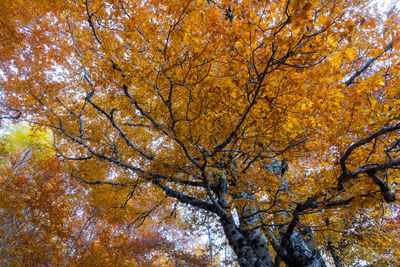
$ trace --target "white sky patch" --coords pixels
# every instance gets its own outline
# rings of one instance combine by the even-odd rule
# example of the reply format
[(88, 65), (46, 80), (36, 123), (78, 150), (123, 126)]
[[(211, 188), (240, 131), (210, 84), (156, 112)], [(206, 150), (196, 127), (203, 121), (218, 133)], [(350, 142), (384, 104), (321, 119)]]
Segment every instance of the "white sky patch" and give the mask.
[(385, 14), (392, 8), (395, 7), (397, 10), (400, 9), (400, 1), (398, 0), (371, 0), (369, 7), (373, 8), (377, 8), (378, 10), (379, 11)]

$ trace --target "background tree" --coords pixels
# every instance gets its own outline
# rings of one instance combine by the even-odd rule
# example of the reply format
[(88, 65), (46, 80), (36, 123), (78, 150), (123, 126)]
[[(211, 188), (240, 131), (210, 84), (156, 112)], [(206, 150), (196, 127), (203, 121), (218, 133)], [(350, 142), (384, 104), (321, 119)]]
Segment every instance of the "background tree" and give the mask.
[(71, 180), (64, 164), (54, 155), (54, 151), (48, 145), (49, 132), (33, 131), (27, 126), (19, 125), (2, 136), (1, 145), (0, 184), (1, 188), (0, 199), (0, 261), (3, 266), (50, 265), (64, 266), (77, 265), (100, 266), (145, 265), (183, 263), (200, 266), (204, 266), (208, 261), (207, 257), (201, 255), (202, 251), (198, 248), (197, 257), (188, 246), (187, 239), (183, 237), (178, 224), (165, 225), (161, 228), (153, 226), (158, 222), (153, 219), (138, 227), (123, 219), (127, 209), (111, 206), (107, 210), (104, 206), (100, 210), (91, 199), (95, 191), (85, 187), (75, 179)]
[(395, 250), (389, 250), (397, 238), (381, 239), (388, 228), (387, 203), (394, 203), (399, 164), (398, 137), (400, 126), (398, 114), (399, 17), (393, 8), (386, 17), (372, 12), (366, 1), (353, 0), (279, 1), (197, 1), (193, 0), (177, 1), (54, 1), (49, 4), (31, 0), (21, 10), (15, 1), (2, 1), (1, 8), (2, 45), (1, 56), (2, 83), (8, 107), (21, 112), (21, 118), (52, 129), (58, 155), (71, 162), (71, 175), (90, 185), (113, 186), (121, 190), (118, 198), (107, 190), (99, 191), (94, 200), (98, 206), (116, 202), (136, 203), (145, 192), (153, 206), (170, 207), (176, 201), (203, 211), (218, 220), (241, 266), (280, 266), (281, 259), (289, 266), (324, 266), (325, 257), (339, 266), (359, 261), (398, 264)]

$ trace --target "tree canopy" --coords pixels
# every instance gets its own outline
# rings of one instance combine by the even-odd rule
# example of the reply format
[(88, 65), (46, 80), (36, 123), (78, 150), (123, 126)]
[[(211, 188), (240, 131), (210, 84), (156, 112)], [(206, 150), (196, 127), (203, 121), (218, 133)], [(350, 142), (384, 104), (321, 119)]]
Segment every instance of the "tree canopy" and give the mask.
[[(135, 214), (133, 209), (124, 209), (111, 203), (98, 207), (93, 199), (97, 193), (76, 180), (69, 179), (68, 167), (57, 158), (48, 143), (49, 133), (32, 129), (25, 125), (19, 125), (2, 136), (1, 141), (0, 184), (1, 188), (0, 199), (0, 263), (4, 266), (24, 266), (49, 265), (66, 266), (83, 265), (87, 266), (170, 265), (175, 263), (205, 266), (208, 261), (200, 247), (191, 252), (187, 239), (182, 235), (183, 229), (180, 223), (173, 222), (161, 224), (154, 219), (135, 223), (132, 219), (127, 221), (127, 213), (131, 216)], [(118, 190), (108, 190), (108, 194), (115, 194)], [(137, 208), (136, 213), (142, 212)], [(169, 240), (173, 236), (174, 240)]]
[[(0, 87), (2, 91), (2, 117), (28, 121), (53, 133), (55, 154), (66, 164), (70, 177), (93, 188), (91, 203), (97, 207), (124, 206), (124, 216), (150, 213), (158, 206), (170, 211), (176, 205), (200, 211), (220, 225), (241, 266), (307, 266), (323, 266), (329, 262), (341, 267), (364, 263), (395, 266), (400, 264), (398, 230), (395, 226), (396, 198), (400, 162), (399, 29), (399, 17), (395, 6), (384, 14), (372, 8), (368, 1), (354, 0), (265, 1), (247, 0), (153, 0), (17, 1), (5, 0), (0, 3)], [(154, 215), (172, 224), (171, 217)]]

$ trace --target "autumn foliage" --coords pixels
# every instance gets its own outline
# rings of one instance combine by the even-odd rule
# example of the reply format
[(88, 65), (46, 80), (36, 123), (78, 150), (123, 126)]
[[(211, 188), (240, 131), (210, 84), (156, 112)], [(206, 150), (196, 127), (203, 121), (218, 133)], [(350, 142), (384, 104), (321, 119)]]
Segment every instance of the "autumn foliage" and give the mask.
[(199, 253), (205, 253), (198, 249), (197, 255), (187, 245), (187, 239), (179, 231), (180, 227), (176, 224), (164, 225), (160, 223), (154, 228), (155, 221), (143, 223), (138, 227), (131, 222), (125, 221), (126, 211), (119, 206), (100, 209), (93, 203), (90, 188), (85, 188), (77, 179), (71, 179), (64, 165), (55, 155), (48, 142), (49, 133), (31, 130), (26, 126), (20, 126), (3, 136), (1, 146), (0, 184), (1, 188), (0, 201), (1, 218), (0, 239), (0, 264), (6, 266), (44, 266), (51, 265), (84, 266), (126, 266), (139, 265), (143, 266), (181, 264), (189, 264), (201, 266), (207, 264), (207, 257)]
[[(48, 177), (48, 183), (72, 192), (84, 184), (93, 190), (89, 199), (80, 199), (80, 205), (96, 207), (95, 215), (106, 221), (115, 217), (146, 222), (150, 228), (153, 221), (161, 221), (173, 228), (186, 226), (166, 215), (190, 206), (212, 217), (216, 225), (220, 225), (241, 266), (279, 266), (283, 261), (289, 266), (324, 266), (326, 261), (341, 266), (364, 263), (395, 266), (399, 264), (398, 233), (393, 225), (400, 162), (399, 79), (399, 15), (395, 6), (388, 11), (377, 11), (368, 1), (354, 0), (265, 1), (193, 0), (164, 1), (160, 0), (127, 1), (121, 0), (49, 1), (3, 1), (0, 5), (0, 85), (4, 98), (1, 112), (9, 117), (29, 121), (53, 134), (55, 154), (66, 164), (66, 173), (73, 178), (67, 185)], [(127, 252), (135, 244), (114, 239), (123, 230), (105, 228), (93, 246), (102, 246), (116, 240), (110, 249), (87, 248), (96, 258), (108, 260), (135, 257)], [(49, 212), (60, 213), (60, 222), (54, 224), (54, 231), (62, 229), (61, 217), (68, 217), (68, 201), (56, 208), (57, 198), (49, 204)], [(57, 169), (57, 161), (45, 165)], [(110, 207), (123, 207), (112, 213)], [(48, 245), (57, 242), (49, 238)], [(52, 194), (61, 189), (52, 188)]]

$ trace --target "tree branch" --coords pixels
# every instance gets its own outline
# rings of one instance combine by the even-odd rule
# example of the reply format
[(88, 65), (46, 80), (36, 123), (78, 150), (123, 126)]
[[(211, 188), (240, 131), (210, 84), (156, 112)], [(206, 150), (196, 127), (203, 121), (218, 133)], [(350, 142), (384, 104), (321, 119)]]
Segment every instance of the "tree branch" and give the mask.
[(354, 83), (356, 78), (366, 71), (366, 69), (386, 52), (393, 48), (392, 43), (389, 44), (389, 45), (385, 47), (384, 51), (377, 56), (375, 57), (373, 57), (367, 60), (363, 66), (357, 70), (356, 71), (350, 78), (345, 81), (345, 85), (348, 86)]
[(362, 139), (355, 143), (351, 144), (340, 159), (340, 163), (342, 171), (342, 173), (338, 180), (338, 189), (342, 191), (344, 187), (343, 184), (350, 179), (354, 177), (354, 175), (359, 174), (357, 173), (350, 173), (347, 168), (346, 165), (346, 161), (354, 150), (370, 142), (376, 138), (384, 134), (392, 132), (400, 129), (400, 122), (399, 122), (391, 126), (385, 127), (384, 127), (367, 137)]
[(152, 156), (135, 146), (127, 136), (127, 135), (116, 123), (113, 115), (116, 110), (117, 109), (113, 109), (109, 114), (101, 108), (94, 103), (91, 99), (93, 95), (93, 93), (89, 94), (88, 94), (86, 98), (89, 103), (97, 110), (102, 114), (107, 117), (107, 118), (115, 129), (116, 129), (121, 137), (126, 143), (129, 147), (133, 148), (134, 150), (138, 152), (144, 157), (149, 160), (155, 160)]
[(396, 200), (396, 196), (392, 193), (391, 194), (390, 189), (386, 183), (381, 179), (378, 176), (374, 170), (370, 170), (372, 171), (368, 171), (367, 173), (375, 182), (380, 188), (385, 201), (388, 203), (394, 202)]
[(170, 188), (168, 186), (162, 185), (159, 179), (155, 179), (151, 181), (156, 185), (163, 190), (166, 195), (175, 199), (176, 199), (185, 204), (191, 205), (195, 207), (197, 207), (215, 214), (222, 215), (213, 205), (209, 203), (186, 195)]
[(119, 186), (126, 186), (126, 184), (124, 183), (113, 182), (105, 181), (95, 180), (97, 181), (89, 181), (83, 178), (84, 177), (76, 176), (74, 175), (72, 171), (70, 176), (78, 179), (86, 184), (93, 185), (105, 185), (103, 184), (114, 186), (112, 187)]
[(312, 208), (316, 206), (315, 200), (317, 199), (317, 196), (312, 196), (314, 197), (310, 197), (305, 201), (298, 204), (293, 213), (293, 218), (286, 231), (281, 241), (275, 258), (274, 267), (280, 267), (281, 260), (284, 250), (288, 243), (291, 236), (292, 235), (295, 228), (299, 222), (300, 213), (309, 208)]
[(102, 44), (102, 43), (99, 38), (96, 32), (94, 25), (92, 21), (92, 16), (93, 18), (94, 13), (90, 13), (88, 5), (88, 1), (86, 0), (85, 1), (86, 10), (88, 17), (88, 21), (90, 28), (91, 28), (95, 38), (100, 45)]
[[(334, 261), (335, 267), (342, 267), (343, 265), (341, 260), (336, 253), (335, 248), (333, 245), (332, 238), (331, 240), (331, 235), (328, 235), (327, 241), (328, 247), (328, 249)], [(329, 218), (326, 218), (326, 226), (329, 226)]]

